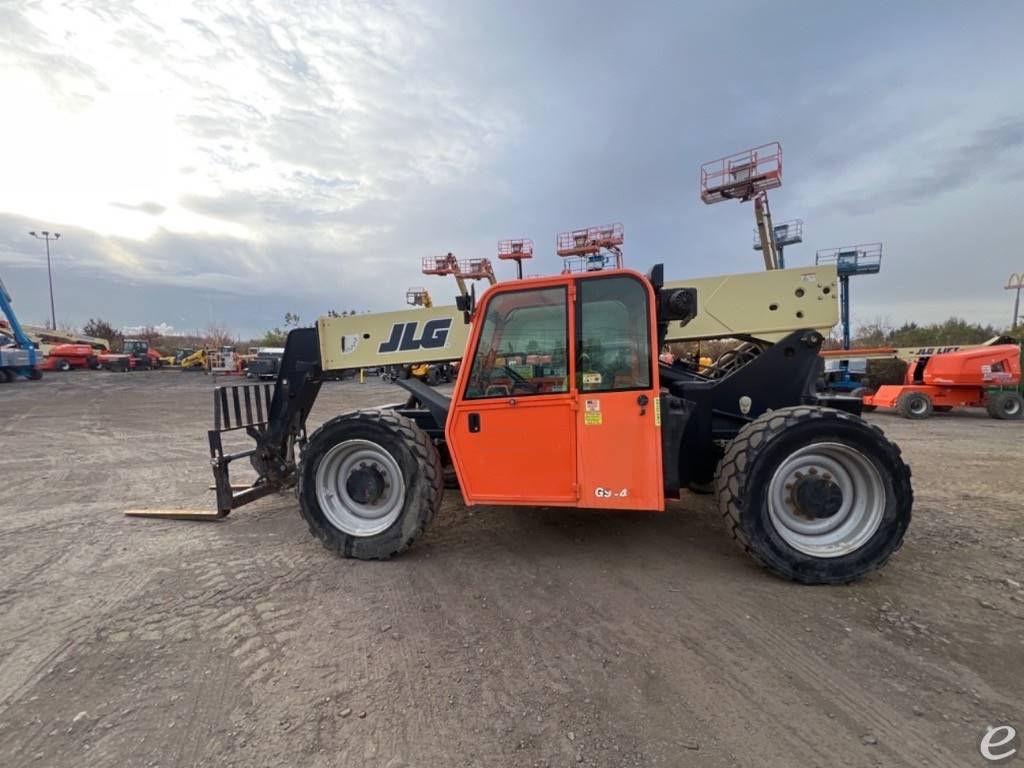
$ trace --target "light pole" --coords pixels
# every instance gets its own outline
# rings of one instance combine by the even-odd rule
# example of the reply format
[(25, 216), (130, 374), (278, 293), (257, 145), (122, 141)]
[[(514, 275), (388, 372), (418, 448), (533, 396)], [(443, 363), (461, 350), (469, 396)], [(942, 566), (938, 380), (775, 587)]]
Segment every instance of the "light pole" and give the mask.
[(62, 235), (58, 232), (52, 232), (45, 231), (37, 232), (33, 231), (28, 234), (38, 239), (43, 239), (46, 245), (47, 267), (48, 271), (49, 291), (51, 307), (51, 320), (52, 330), (56, 331), (56, 326), (54, 302), (51, 264), (49, 244), (50, 240), (57, 240)]
[(1020, 308), (1020, 298), (1022, 289), (1024, 289), (1024, 270), (1020, 274), (1014, 273), (1009, 276), (1007, 283), (1004, 287), (1007, 290), (1015, 290), (1016, 294), (1014, 303), (1013, 316), (1010, 328), (1011, 332), (1019, 323), (1020, 316), (1019, 312)]

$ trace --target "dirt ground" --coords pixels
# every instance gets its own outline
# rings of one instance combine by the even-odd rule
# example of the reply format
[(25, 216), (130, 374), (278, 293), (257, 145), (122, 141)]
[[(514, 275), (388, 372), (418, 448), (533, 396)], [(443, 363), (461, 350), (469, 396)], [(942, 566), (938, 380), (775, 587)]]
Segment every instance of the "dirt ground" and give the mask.
[[(208, 507), (213, 504), (205, 432), (211, 418), (211, 380), (199, 375), (157, 371), (126, 374), (75, 372), (0, 388), (0, 766), (610, 766), (983, 766), (977, 747), (986, 724), (1005, 721), (1024, 728), (1023, 426), (964, 411), (917, 424), (879, 413), (870, 417), (901, 445), (914, 473), (915, 515), (904, 548), (883, 571), (850, 588), (807, 588), (776, 579), (732, 548), (708, 497), (687, 495), (666, 514), (601, 514), (550, 509), (466, 508), (453, 490), (430, 531), (408, 554), (388, 563), (337, 560), (309, 535), (291, 494), (260, 500), (218, 524), (123, 518), (129, 507)], [(343, 410), (400, 400), (397, 390), (376, 381), (326, 385), (311, 421), (317, 423)]]

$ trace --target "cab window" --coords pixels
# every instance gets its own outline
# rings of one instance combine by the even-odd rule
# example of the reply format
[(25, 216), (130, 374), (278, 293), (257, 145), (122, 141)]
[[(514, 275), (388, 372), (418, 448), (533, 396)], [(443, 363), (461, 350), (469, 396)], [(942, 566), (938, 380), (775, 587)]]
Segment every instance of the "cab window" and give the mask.
[(568, 338), (567, 313), (567, 291), (562, 287), (502, 293), (488, 302), (464, 398), (470, 399), (562, 393), (568, 392), (567, 344)]
[(645, 287), (636, 279), (626, 275), (580, 280), (577, 293), (579, 312), (576, 374), (579, 391), (609, 391), (650, 388), (651, 383), (651, 350), (648, 297)]

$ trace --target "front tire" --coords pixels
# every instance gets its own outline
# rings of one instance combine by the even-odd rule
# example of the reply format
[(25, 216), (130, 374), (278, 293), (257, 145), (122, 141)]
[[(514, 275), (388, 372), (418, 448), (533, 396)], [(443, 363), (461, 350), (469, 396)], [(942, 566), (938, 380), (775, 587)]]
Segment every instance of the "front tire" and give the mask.
[(361, 559), (387, 559), (408, 549), (421, 535), (440, 507), (443, 491), (443, 473), (438, 452), (426, 434), (412, 421), (390, 410), (368, 410), (333, 418), (312, 435), (302, 455), (298, 481), (298, 493), (301, 512), (311, 531), (330, 550), (340, 556)]
[(1012, 391), (1000, 391), (991, 393), (986, 404), (987, 411), (992, 418), (1003, 420), (1019, 420), (1024, 418), (1024, 400), (1019, 393)]
[(896, 446), (877, 428), (848, 413), (821, 407), (798, 406), (769, 411), (744, 427), (729, 445), (716, 474), (719, 510), (736, 543), (758, 562), (779, 576), (806, 584), (841, 584), (855, 581), (880, 568), (901, 545), (910, 522), (913, 497), (909, 470)]
[(896, 409), (903, 417), (913, 420), (920, 420), (929, 418), (932, 414), (933, 410), (933, 404), (931, 398), (927, 395), (920, 392), (913, 391), (901, 394), (898, 399), (896, 405)]

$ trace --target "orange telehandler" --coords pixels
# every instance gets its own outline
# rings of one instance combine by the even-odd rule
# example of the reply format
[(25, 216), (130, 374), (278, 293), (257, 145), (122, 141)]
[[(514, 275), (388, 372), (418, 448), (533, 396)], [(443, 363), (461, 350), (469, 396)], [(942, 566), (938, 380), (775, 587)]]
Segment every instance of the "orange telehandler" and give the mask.
[[(815, 394), (822, 334), (836, 319), (834, 268), (813, 267), (665, 283), (660, 265), (646, 275), (625, 268), (501, 282), (487, 289), (478, 306), (472, 294), (459, 295), (456, 306), (349, 317), (321, 317), (316, 326), (290, 332), (276, 383), (223, 386), (214, 391), (214, 425), (208, 436), (217, 498), (217, 512), (132, 510), (129, 514), (195, 518), (222, 517), (244, 503), (295, 486), (301, 512), (312, 533), (339, 556), (385, 560), (413, 546), (440, 509), (446, 468), (452, 469), (466, 504), (660, 511), (685, 488), (713, 484), (727, 530), (739, 547), (776, 574), (807, 584), (850, 583), (883, 565), (901, 544), (912, 514), (910, 474), (897, 446), (859, 417), (859, 399)], [(375, 364), (462, 359), (452, 398), (415, 379), (395, 382), (410, 395), (404, 404), (337, 415), (308, 436), (305, 424), (323, 381), (347, 370)], [(708, 372), (659, 362), (658, 353), (666, 342), (718, 337), (745, 338), (744, 354)], [(258, 476), (250, 486), (232, 486), (228, 467), (239, 459), (249, 462)], [(224, 439), (244, 431), (256, 444), (245, 450), (226, 450)]]

